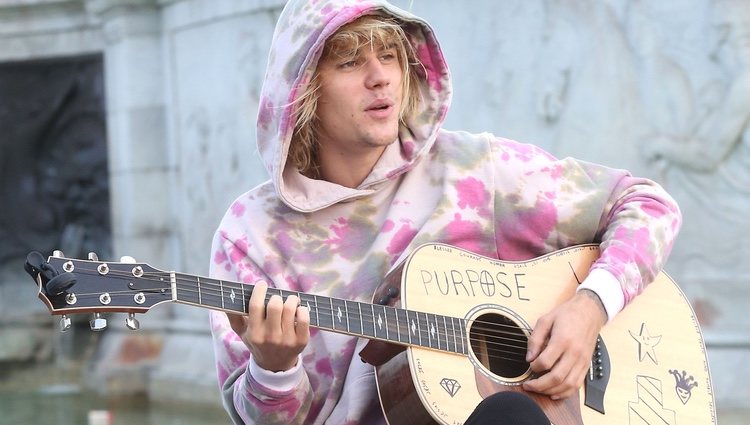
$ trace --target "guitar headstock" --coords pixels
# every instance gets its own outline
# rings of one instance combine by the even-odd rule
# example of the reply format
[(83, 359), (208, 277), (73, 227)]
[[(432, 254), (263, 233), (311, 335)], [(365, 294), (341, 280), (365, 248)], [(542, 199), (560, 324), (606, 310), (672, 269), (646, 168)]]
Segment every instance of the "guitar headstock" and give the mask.
[(154, 268), (145, 263), (100, 261), (92, 252), (87, 260), (67, 258), (58, 250), (46, 260), (40, 253), (33, 252), (28, 255), (25, 266), (26, 271), (33, 277), (39, 288), (38, 296), (47, 305), (52, 315), (63, 315), (61, 326), (64, 331), (71, 326), (67, 314), (92, 313), (96, 316), (91, 322), (92, 330), (100, 330), (106, 327), (106, 321), (100, 317), (100, 313), (130, 313), (126, 325), (132, 329), (138, 329), (138, 323), (134, 317), (134, 313), (145, 313), (157, 304), (172, 300), (171, 274)]

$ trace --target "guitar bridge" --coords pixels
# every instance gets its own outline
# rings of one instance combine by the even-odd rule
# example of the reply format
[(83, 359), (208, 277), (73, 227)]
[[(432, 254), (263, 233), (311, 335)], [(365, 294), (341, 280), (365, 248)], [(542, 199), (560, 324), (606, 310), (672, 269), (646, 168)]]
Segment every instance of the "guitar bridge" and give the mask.
[(597, 339), (596, 347), (593, 354), (588, 376), (585, 382), (585, 399), (584, 404), (589, 407), (603, 414), (605, 413), (604, 404), (604, 397), (610, 376), (611, 369), (610, 358), (605, 344), (600, 335)]

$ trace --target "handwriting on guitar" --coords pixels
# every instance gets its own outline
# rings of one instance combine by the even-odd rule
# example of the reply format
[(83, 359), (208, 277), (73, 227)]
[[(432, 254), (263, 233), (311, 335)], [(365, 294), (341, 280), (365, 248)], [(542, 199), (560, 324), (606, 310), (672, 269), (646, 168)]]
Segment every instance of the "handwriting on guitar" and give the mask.
[(525, 273), (508, 273), (500, 271), (493, 274), (486, 270), (465, 269), (461, 270), (454, 269), (448, 270), (431, 270), (421, 269), (420, 274), (426, 295), (432, 295), (480, 297), (489, 297), (514, 298), (521, 301), (531, 301), (525, 294), (526, 285), (524, 283)]

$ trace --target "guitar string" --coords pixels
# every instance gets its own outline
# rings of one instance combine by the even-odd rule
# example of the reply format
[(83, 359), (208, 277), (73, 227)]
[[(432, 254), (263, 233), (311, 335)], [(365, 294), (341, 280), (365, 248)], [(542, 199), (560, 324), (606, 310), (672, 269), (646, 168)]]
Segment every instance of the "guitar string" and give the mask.
[[(499, 342), (504, 341), (518, 342), (523, 344), (526, 340), (521, 340), (510, 338), (497, 337), (498, 332), (488, 332), (484, 336), (482, 332), (474, 331), (469, 333), (476, 337), (468, 337), (469, 342), (476, 342), (484, 347), (484, 351), (494, 355), (489, 356), (492, 358), (519, 362), (524, 363), (524, 361), (526, 347), (507, 343)], [(100, 294), (77, 294), (78, 299), (89, 299), (98, 298)], [(504, 353), (517, 355), (520, 357), (504, 357), (495, 353)], [(375, 321), (362, 320), (363, 326), (368, 325), (374, 325)], [(422, 346), (426, 348), (440, 348), (412, 343), (406, 345), (418, 346)], [(450, 336), (446, 333), (439, 331), (437, 332), (446, 339), (450, 339)], [(110, 294), (128, 294), (130, 292), (120, 291), (118, 292), (110, 292)], [(321, 307), (319, 311), (325, 314), (331, 311)], [(471, 329), (488, 330), (480, 326), (473, 326)], [(323, 326), (319, 326), (322, 328), (343, 331), (334, 327), (330, 328)], [(442, 351), (460, 353), (447, 348)], [(373, 335), (374, 339), (383, 339), (377, 337)], [(361, 333), (362, 336), (368, 336), (364, 333)]]
[[(492, 326), (491, 330), (495, 331), (487, 334), (490, 335), (501, 333), (508, 335), (517, 336), (521, 337), (522, 339), (504, 338), (504, 340), (523, 344), (527, 341), (521, 334), (504, 331), (499, 332), (495, 329), (504, 327), (515, 330), (521, 328), (516, 326), (498, 324), (494, 322), (486, 322), (478, 320), (471, 321), (469, 322), (474, 324), (473, 329), (475, 328), (480, 329), (477, 325), (486, 324)], [(148, 281), (158, 281), (165, 282), (164, 276), (169, 276), (168, 273), (156, 273), (148, 273), (152, 275), (159, 277), (158, 279), (150, 278), (139, 278)], [(331, 318), (331, 323), (333, 323), (333, 310), (329, 310), (327, 306), (322, 308), (316, 303), (316, 307), (319, 313), (323, 312), (324, 316), (330, 312), (330, 316), (325, 316)], [(283, 290), (275, 288), (268, 288), (272, 292), (286, 292), (290, 294), (299, 294), (298, 292), (294, 291)], [(124, 277), (129, 277), (133, 276), (126, 272), (110, 271), (110, 273), (123, 276)], [(515, 348), (520, 350), (524, 350), (524, 347), (510, 344), (500, 344), (501, 346)], [(444, 337), (444, 340), (448, 340), (449, 336), (446, 328), (446, 332), (441, 332), (438, 325), (438, 334)], [(362, 320), (362, 326), (369, 325), (374, 326), (375, 321), (373, 316), (373, 321), (366, 320)], [(195, 293), (199, 293), (199, 291), (192, 290), (192, 286), (188, 286), (187, 289), (183, 286), (182, 290), (183, 292), (187, 291)], [(219, 292), (212, 294), (205, 294), (209, 296), (214, 296), (218, 298), (222, 297), (220, 290), (213, 289)], [(149, 289), (145, 288), (141, 288), (142, 291), (166, 290), (166, 288), (155, 288)], [(110, 294), (126, 294), (133, 293), (130, 291), (121, 291), (117, 292), (110, 292)], [(78, 296), (85, 296), (89, 295), (97, 298), (100, 294), (78, 294)], [(277, 295), (279, 294), (267, 293), (265, 301), (267, 302), (272, 295)], [(95, 274), (93, 270), (83, 269), (91, 274)], [(181, 279), (184, 281), (194, 283), (191, 279)], [(414, 312), (416, 313), (436, 315), (434, 313)], [(479, 337), (485, 336), (480, 333), (474, 332)], [(208, 286), (214, 286), (218, 288), (220, 285), (213, 284)], [(245, 285), (241, 283), (235, 283), (238, 285)], [(336, 330), (335, 325), (333, 325), (333, 329)], [(243, 303), (243, 310), (245, 306), (245, 303)], [(217, 305), (215, 307), (219, 308), (221, 306)], [(472, 337), (468, 339), (472, 342)], [(457, 319), (461, 321), (465, 319)], [(422, 332), (430, 332), (426, 330)]]
[[(181, 278), (179, 273), (175, 273), (176, 277), (176, 283), (200, 283), (200, 291), (192, 289), (195, 285), (183, 286), (183, 292), (186, 290), (190, 292), (204, 294), (222, 298), (224, 284), (251, 286), (251, 292), (254, 285), (205, 277), (200, 278), (205, 280), (198, 281), (190, 278)], [(283, 292), (289, 295), (297, 295), (301, 300), (305, 297), (310, 297), (317, 296), (341, 302), (354, 302), (367, 305), (370, 305), (370, 303), (341, 299), (322, 295), (310, 294), (298, 291), (269, 287), (266, 297), (273, 295), (281, 295), (272, 292)], [(170, 273), (166, 272), (145, 272), (142, 276), (136, 279), (154, 282), (162, 282), (167, 284), (171, 283)], [(534, 330), (532, 328), (509, 325), (498, 324), (494, 322), (490, 322), (475, 320), (474, 323), (486, 324), (496, 327), (512, 329), (519, 329), (530, 332)], [(133, 278), (132, 273), (115, 270), (110, 270), (109, 273), (118, 275), (122, 277)], [(140, 288), (141, 291), (149, 292), (172, 289), (168, 286), (163, 288)], [(94, 269), (83, 269), (90, 274), (100, 274)], [(433, 313), (409, 310), (409, 312), (424, 314), (436, 314)], [(120, 293), (130, 293), (132, 291), (123, 291)], [(217, 281), (222, 283), (218, 284), (210, 281)], [(381, 307), (386, 307), (378, 304), (372, 304)], [(228, 287), (232, 290), (237, 288)], [(458, 318), (453, 318), (459, 320), (465, 320)]]
[[(505, 327), (515, 329), (521, 329), (520, 327), (476, 320), (467, 322), (473, 323), (472, 329), (484, 331), (493, 330), (485, 335), (481, 332), (475, 331), (469, 334), (478, 336), (474, 338), (469, 337), (470, 342), (478, 341), (488, 346), (514, 349), (521, 350), (525, 353), (525, 346), (521, 346), (499, 342), (495, 341), (502, 340), (524, 344), (526, 340), (521, 334), (504, 331), (497, 331), (498, 327)], [(163, 278), (169, 273), (145, 273), (140, 279), (148, 281), (153, 281), (168, 282), (171, 280)], [(316, 303), (315, 307), (318, 314), (323, 313), (324, 316), (331, 318), (331, 324), (333, 321), (334, 312), (326, 306), (322, 307)], [(221, 294), (220, 285), (214, 283), (206, 282), (209, 290), (217, 291), (214, 293), (207, 293), (206, 295), (221, 298)], [(196, 293), (201, 291), (192, 290), (192, 286), (184, 287), (184, 282), (194, 283), (193, 279), (176, 279), (178, 284), (182, 280), (182, 286), (181, 290)], [(278, 291), (290, 294), (300, 295), (297, 291), (282, 290), (275, 288), (269, 288), (269, 291), (274, 292)], [(126, 277), (132, 277), (131, 273), (109, 270), (111, 274)], [(366, 320), (365, 316), (361, 316), (363, 329), (366, 325), (375, 325), (374, 316), (372, 321)], [(140, 288), (141, 291), (149, 292), (152, 291), (160, 291), (167, 288), (158, 288)], [(500, 333), (508, 335), (523, 337), (521, 339), (496, 337)], [(438, 325), (438, 334), (443, 337), (446, 342), (449, 338), (448, 332), (441, 332)], [(90, 294), (77, 294), (78, 297), (98, 297), (100, 294), (92, 293)], [(130, 291), (116, 291), (109, 294), (128, 294), (133, 293)], [(267, 292), (265, 301), (267, 302), (272, 295), (280, 295)], [(97, 271), (84, 269), (89, 274), (99, 274)], [(507, 353), (509, 352), (501, 349), (497, 350), (493, 349), (492, 352), (502, 352)], [(486, 324), (491, 326), (491, 328), (482, 328), (481, 324)], [(414, 312), (417, 313), (435, 315), (434, 313)], [(152, 275), (158, 278), (145, 277), (146, 275)], [(245, 285), (238, 282), (231, 282), (238, 285)], [(517, 360), (513, 359), (500, 357), (501, 359), (512, 360)], [(210, 278), (204, 278), (208, 280), (217, 280)], [(518, 360), (522, 363), (526, 360)], [(510, 354), (517, 354), (514, 351)], [(202, 284), (200, 289), (204, 289)], [(221, 306), (216, 305), (217, 309)], [(244, 309), (245, 303), (242, 304)], [(337, 330), (334, 325), (333, 329)]]

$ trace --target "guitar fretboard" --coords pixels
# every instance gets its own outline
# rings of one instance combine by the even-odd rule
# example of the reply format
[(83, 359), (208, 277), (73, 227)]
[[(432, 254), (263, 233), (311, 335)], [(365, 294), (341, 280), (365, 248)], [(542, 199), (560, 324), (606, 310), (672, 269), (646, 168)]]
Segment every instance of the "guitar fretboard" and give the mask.
[[(266, 298), (274, 294), (279, 295), (284, 299), (291, 295), (299, 296), (300, 304), (310, 309), (310, 326), (330, 331), (400, 344), (430, 348), (437, 350), (462, 354), (468, 353), (464, 319), (391, 307), (382, 305), (345, 300), (310, 294), (269, 288)], [(254, 286), (237, 282), (214, 279), (179, 273), (173, 273), (176, 284), (175, 295), (177, 301), (186, 304), (196, 305), (227, 312), (248, 313), (248, 301)]]

